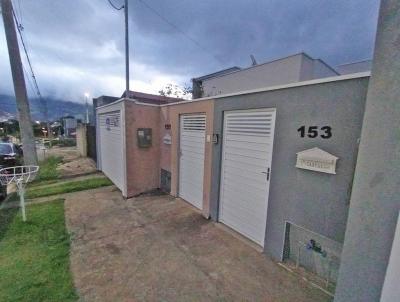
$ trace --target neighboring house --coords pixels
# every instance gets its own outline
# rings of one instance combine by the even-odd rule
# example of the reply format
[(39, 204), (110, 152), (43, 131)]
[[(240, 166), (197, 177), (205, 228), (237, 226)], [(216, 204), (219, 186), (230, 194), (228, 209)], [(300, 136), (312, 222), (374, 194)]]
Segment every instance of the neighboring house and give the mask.
[(192, 79), (193, 85), (193, 98), (207, 97), (238, 92), (248, 90), (258, 89), (273, 86), (281, 85), (303, 81), (340, 75), (332, 67), (320, 59), (315, 59), (303, 52), (297, 54), (242, 69), (237, 67), (234, 67), (211, 74)]
[[(135, 98), (122, 98), (112, 103), (97, 108), (97, 166), (121, 191), (124, 197), (132, 197), (161, 188), (172, 195), (183, 199), (200, 210), (205, 217), (223, 223), (253, 242), (278, 261), (294, 263), (299, 259), (299, 264), (332, 282), (336, 280), (344, 237), (355, 164), (369, 79), (369, 73), (364, 73), (306, 81), (206, 98), (172, 103), (155, 104), (161, 100), (159, 96), (149, 97), (146, 102), (138, 98), (141, 94), (131, 95)], [(332, 167), (334, 161), (335, 170), (321, 171), (326, 166)], [(308, 248), (311, 241), (315, 243), (315, 251)], [(302, 161), (296, 159), (301, 155)]]
[(150, 94), (141, 92), (133, 91), (129, 91), (128, 96), (127, 95), (125, 91), (122, 95), (121, 98), (127, 98), (135, 100), (141, 103), (160, 105), (177, 102), (182, 101), (183, 101), (183, 99), (171, 97), (166, 97), (166, 96)]
[(203, 82), (216, 77), (226, 75), (233, 72), (240, 71), (241, 69), (240, 67), (235, 66), (230, 68), (226, 69), (210, 74), (196, 78), (192, 79), (192, 90), (193, 98), (199, 98), (203, 96), (203, 88), (202, 84)]
[[(113, 106), (112, 103), (119, 103), (116, 101), (127, 99), (132, 100), (141, 104), (155, 105), (156, 106), (183, 101), (183, 99), (163, 96), (134, 91), (129, 91), (127, 94), (126, 91), (122, 94), (121, 98), (109, 96), (102, 96), (93, 99), (93, 104), (94, 116), (93, 120), (94, 124), (87, 128), (87, 144), (88, 156), (96, 160), (97, 158), (98, 150), (97, 152), (96, 125), (99, 130), (97, 123), (96, 112), (98, 112), (99, 108), (104, 106), (109, 105)], [(122, 117), (114, 114), (112, 117), (107, 120), (107, 121), (118, 124), (118, 123), (121, 118)], [(112, 159), (116, 156), (118, 156), (118, 152), (111, 151), (109, 158)], [(103, 125), (106, 120), (102, 120), (98, 123)], [(111, 177), (113, 181), (118, 182), (118, 181)], [(103, 133), (99, 133), (100, 137)]]
[(71, 116), (66, 116), (62, 118), (62, 122), (64, 131), (64, 136), (67, 137), (75, 137), (76, 133), (77, 121), (75, 117)]
[(93, 111), (93, 117), (90, 121), (90, 125), (93, 126), (97, 125), (96, 124), (96, 108), (113, 102), (119, 99), (118, 97), (102, 95), (102, 96), (95, 98), (93, 98), (93, 107), (92, 105)]
[(50, 128), (52, 129), (53, 135), (58, 136), (62, 135), (61, 134), (61, 130), (63, 126), (61, 122), (57, 121), (54, 122), (50, 124)]
[(365, 61), (361, 61), (344, 64), (337, 66), (336, 69), (341, 75), (356, 73), (361, 72), (371, 71), (372, 64), (372, 60), (363, 60)]

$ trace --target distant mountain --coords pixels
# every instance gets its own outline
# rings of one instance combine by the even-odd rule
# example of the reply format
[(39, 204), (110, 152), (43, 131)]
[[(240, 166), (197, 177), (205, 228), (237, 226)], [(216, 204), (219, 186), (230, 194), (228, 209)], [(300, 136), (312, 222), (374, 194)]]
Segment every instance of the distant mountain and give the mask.
[(3, 122), (11, 119), (15, 119), (15, 115), (12, 114), (8, 112), (1, 110), (0, 111), (0, 122)]
[[(85, 104), (68, 101), (46, 97), (48, 98), (42, 98), (47, 101), (49, 120), (55, 120), (67, 115), (71, 115), (83, 119), (85, 115), (86, 111)], [(0, 95), (0, 121), (3, 119), (8, 119), (17, 116), (16, 107), (16, 101), (13, 96), (5, 95)], [(43, 110), (43, 106), (38, 98), (29, 98), (32, 120), (44, 120)], [(91, 113), (91, 105), (88, 112)]]

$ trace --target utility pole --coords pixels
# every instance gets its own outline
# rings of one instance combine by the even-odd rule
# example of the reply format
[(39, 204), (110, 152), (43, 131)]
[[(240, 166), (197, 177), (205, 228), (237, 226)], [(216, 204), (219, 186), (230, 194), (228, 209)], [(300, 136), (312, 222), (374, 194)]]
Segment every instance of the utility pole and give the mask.
[(341, 302), (386, 302), (399, 301), (400, 291), (399, 287), (400, 273), (400, 254), (397, 250), (396, 230), (400, 225), (398, 221), (400, 206), (400, 167), (399, 163), (400, 147), (399, 133), (400, 125), (400, 53), (399, 49), (400, 35), (400, 0), (381, 0), (373, 61), (366, 99), (364, 115), (349, 205), (348, 217), (334, 302)]
[(30, 111), (25, 82), (19, 49), (19, 48), (13, 15), (13, 9), (11, 0), (1, 0), (1, 6), (4, 25), (8, 49), (11, 68), (14, 87), (17, 107), (24, 154), (24, 163), (27, 165), (37, 165), (37, 156), (35, 143), (30, 115)]
[(125, 42), (126, 68), (126, 97), (129, 97), (129, 32), (128, 25), (129, 27), (128, 14), (128, 0), (125, 0), (124, 8), (125, 18)]
[(85, 97), (85, 101), (86, 117), (86, 124), (89, 124), (89, 112), (88, 105), (89, 93), (85, 93), (84, 95)]
[[(48, 116), (48, 105), (47, 100), (42, 100), (42, 98), (43, 97), (39, 96), (42, 101), (42, 106), (44, 106), (44, 114), (46, 125), (47, 131), (47, 137), (48, 139), (52, 139), (53, 136)], [(50, 141), (51, 143), (51, 140)]]

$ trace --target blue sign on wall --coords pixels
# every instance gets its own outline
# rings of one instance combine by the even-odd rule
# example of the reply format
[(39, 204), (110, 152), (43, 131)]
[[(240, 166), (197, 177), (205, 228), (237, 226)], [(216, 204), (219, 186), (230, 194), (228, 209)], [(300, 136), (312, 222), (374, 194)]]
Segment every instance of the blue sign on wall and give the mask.
[(111, 130), (111, 127), (118, 127), (119, 125), (118, 120), (119, 122), (119, 120), (118, 116), (113, 116), (111, 117), (107, 117), (105, 121), (106, 128), (107, 130)]

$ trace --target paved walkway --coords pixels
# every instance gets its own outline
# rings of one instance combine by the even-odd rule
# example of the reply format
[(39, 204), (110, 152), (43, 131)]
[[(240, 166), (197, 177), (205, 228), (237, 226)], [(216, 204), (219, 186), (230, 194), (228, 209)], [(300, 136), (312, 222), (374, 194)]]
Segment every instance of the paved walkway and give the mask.
[(146, 197), (124, 200), (119, 193), (110, 187), (72, 194), (65, 201), (67, 225), (73, 237), (72, 242), (71, 264), (75, 284), (82, 301), (266, 301), (292, 301), (296, 302), (311, 301), (332, 301), (329, 297), (283, 269), (248, 245), (204, 218), (183, 201), (168, 196)]

